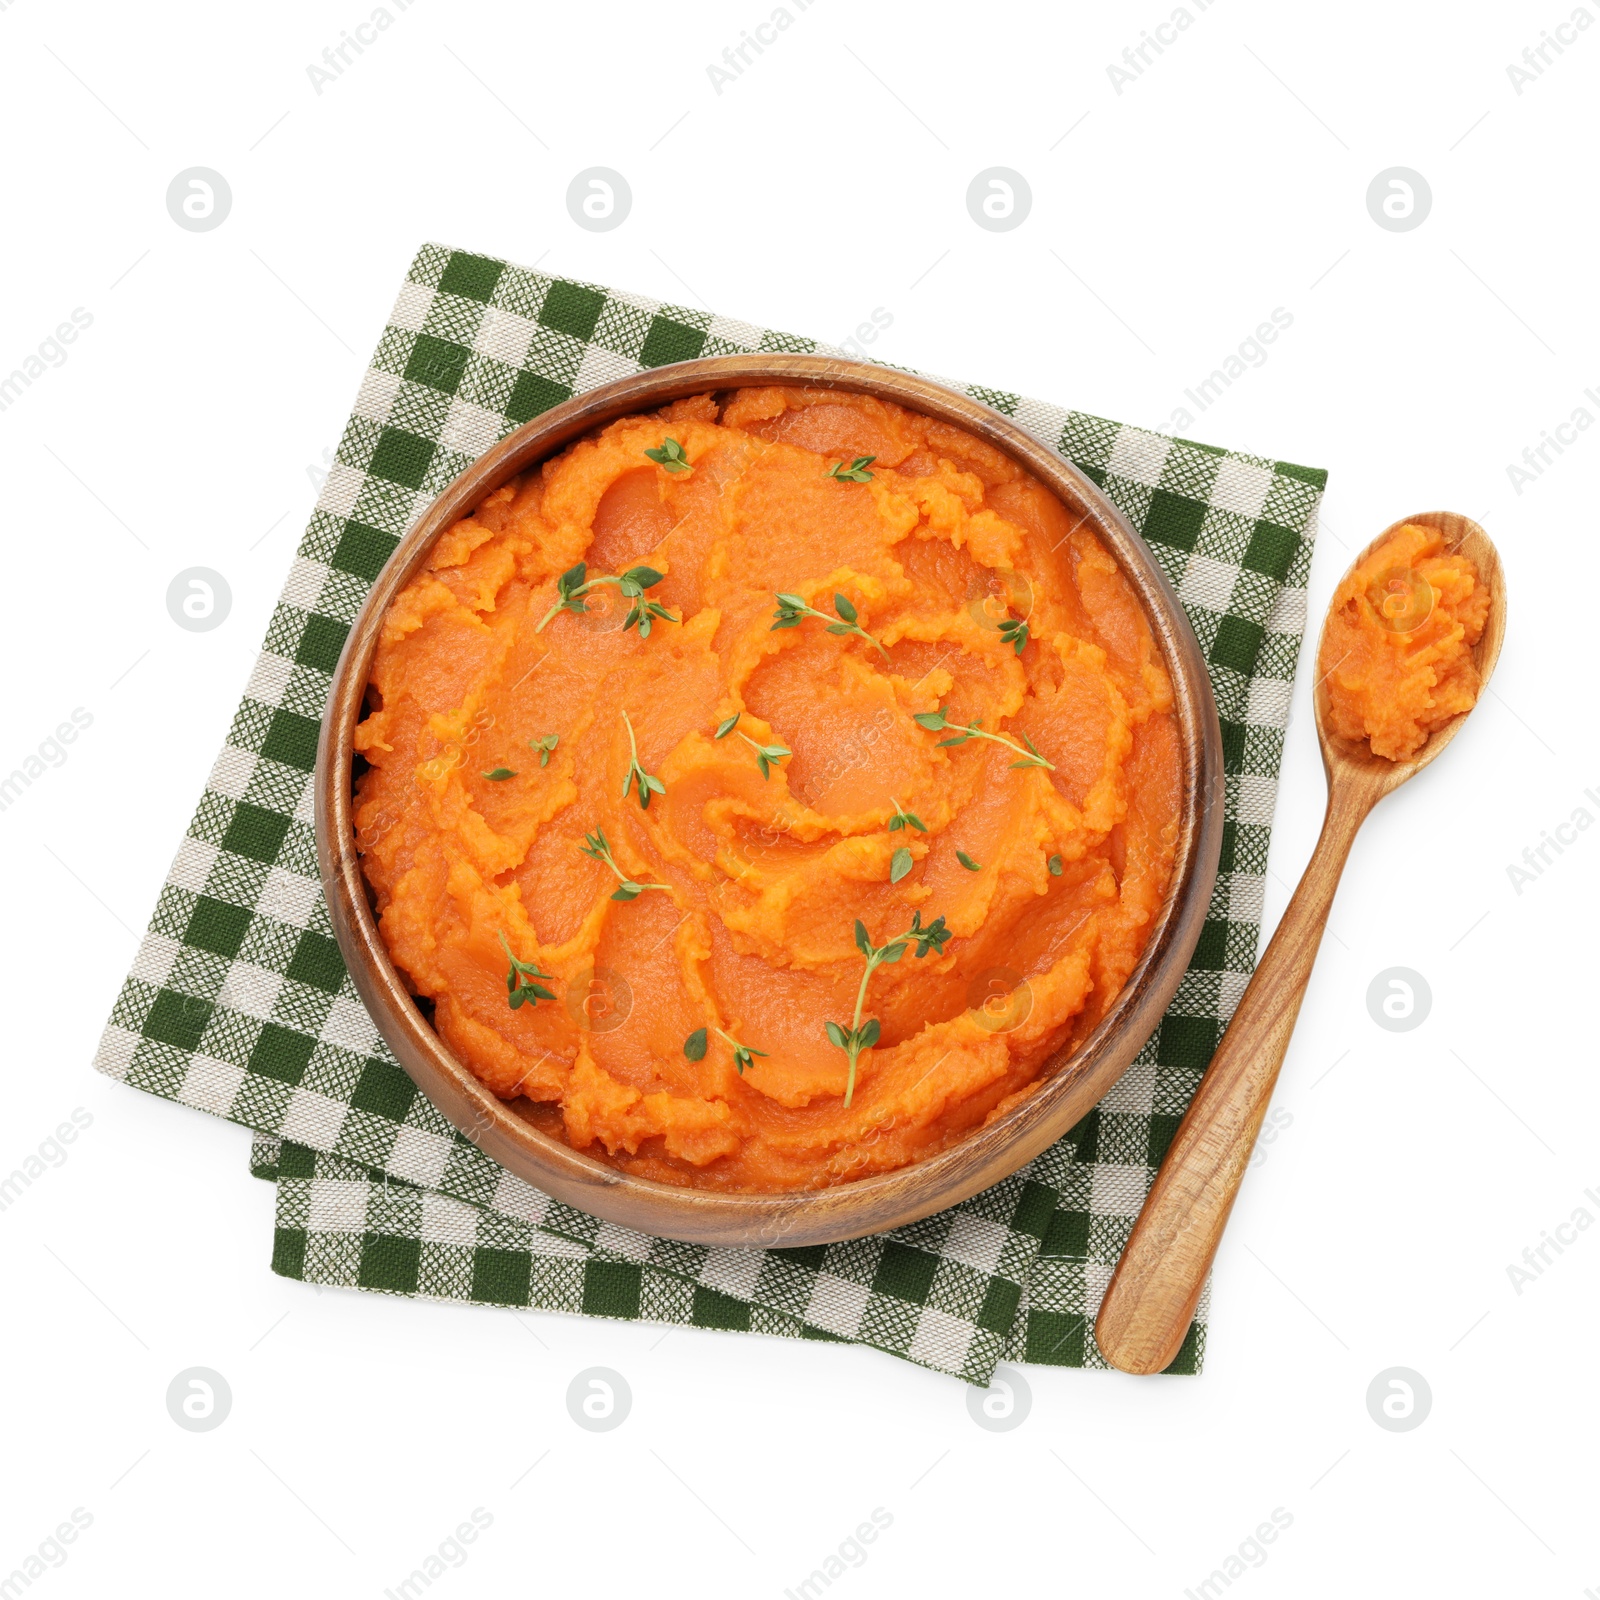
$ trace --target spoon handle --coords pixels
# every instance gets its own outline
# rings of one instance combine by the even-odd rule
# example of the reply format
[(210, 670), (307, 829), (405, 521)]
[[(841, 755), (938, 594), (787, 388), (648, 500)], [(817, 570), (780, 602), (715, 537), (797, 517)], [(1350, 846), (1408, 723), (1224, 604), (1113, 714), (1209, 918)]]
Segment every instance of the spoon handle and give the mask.
[(1182, 1345), (1229, 1216), (1284, 1059), (1344, 864), (1356, 833), (1381, 792), (1341, 778), (1331, 782), (1326, 816), (1315, 850), (1162, 1163), (1116, 1269), (1098, 1315), (1095, 1338), (1110, 1364), (1127, 1373), (1148, 1374), (1165, 1370)]

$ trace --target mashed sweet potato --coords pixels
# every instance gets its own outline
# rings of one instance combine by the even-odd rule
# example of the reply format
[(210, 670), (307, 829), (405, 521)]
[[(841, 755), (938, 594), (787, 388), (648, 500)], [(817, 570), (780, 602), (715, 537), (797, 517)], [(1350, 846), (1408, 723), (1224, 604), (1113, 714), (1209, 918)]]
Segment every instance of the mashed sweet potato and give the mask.
[[(387, 946), (450, 1048), (494, 1091), (572, 1145), (664, 1182), (755, 1192), (821, 1187), (906, 1164), (947, 1145), (1036, 1088), (1051, 1057), (1094, 1027), (1135, 966), (1167, 889), (1176, 845), (1182, 768), (1169, 679), (1136, 595), (1106, 550), (1043, 486), (975, 436), (887, 404), (829, 391), (765, 388), (691, 399), (616, 423), (499, 490), (449, 531), (386, 616), (358, 746), (357, 836)], [(857, 1073), (835, 1037), (851, 1031), (865, 963), (855, 924), (875, 950), (914, 925), (941, 935), (875, 967), (865, 996)], [(817, 611), (780, 627), (781, 593)]]
[(1375, 754), (1397, 762), (1414, 756), (1434, 730), (1474, 706), (1481, 685), (1471, 652), (1483, 633), (1491, 598), (1470, 559), (1446, 551), (1441, 533), (1406, 523), (1350, 571), (1333, 598), (1318, 665), (1327, 685), (1327, 726), (1345, 739), (1368, 741)]

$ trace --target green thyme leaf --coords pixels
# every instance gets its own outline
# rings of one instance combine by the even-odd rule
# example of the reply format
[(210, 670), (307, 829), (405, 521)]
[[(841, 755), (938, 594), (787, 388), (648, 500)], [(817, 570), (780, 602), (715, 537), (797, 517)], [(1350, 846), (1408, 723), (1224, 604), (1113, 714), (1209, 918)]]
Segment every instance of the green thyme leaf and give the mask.
[(1010, 764), (1011, 768), (1039, 767), (1054, 770), (1048, 762), (1041, 756), (1030, 737), (1024, 732), (1022, 738), (1031, 754)]
[(536, 964), (520, 962), (514, 955), (503, 931), (499, 938), (511, 966), (506, 979), (509, 1008), (516, 1010), (526, 1003), (536, 1003), (538, 999), (555, 1000), (555, 994), (542, 984), (531, 979), (548, 979), (551, 975), (540, 970)]
[(1039, 767), (1054, 771), (1055, 767), (1040, 754), (1030, 738), (1024, 732), (1021, 745), (1006, 735), (984, 731), (978, 721), (965, 725), (949, 723), (942, 708), (937, 712), (916, 715), (915, 721), (931, 731), (938, 731), (948, 726), (962, 730), (949, 738), (937, 742), (936, 748), (955, 746), (974, 738), (983, 739), (1004, 745), (1016, 752), (1021, 759), (1010, 763), (1011, 769)]
[(663, 575), (647, 565), (635, 567), (620, 575), (603, 575), (587, 580), (585, 563), (579, 563), (560, 576), (557, 585), (558, 599), (533, 631), (540, 633), (561, 610), (568, 610), (580, 615), (589, 609), (584, 594), (604, 585), (615, 585), (624, 596), (634, 599), (634, 603), (624, 623), (624, 632), (637, 624), (642, 637), (648, 637), (652, 617), (676, 623), (682, 621), (657, 602), (643, 599), (645, 590), (663, 581)]
[(825, 1024), (830, 1042), (847, 1054), (849, 1065), (844, 1101), (846, 1108), (852, 1103), (860, 1051), (874, 1046), (880, 1036), (879, 1020), (872, 1018), (863, 1023), (862, 1017), (869, 981), (879, 965), (896, 963), (914, 944), (919, 960), (931, 951), (942, 952), (944, 945), (953, 935), (942, 915), (927, 927), (923, 928), (920, 910), (914, 913), (911, 928), (878, 947), (872, 946), (863, 923), (858, 919), (855, 924), (856, 944), (867, 960), (858, 991), (852, 1028), (848, 1030), (831, 1021)]
[(1047, 864), (1049, 872), (1054, 876), (1061, 876), (1064, 871), (1062, 857), (1058, 854), (1050, 856)]
[(874, 475), (867, 469), (877, 460), (875, 455), (857, 456), (847, 467), (843, 462), (835, 463), (824, 475), (841, 482), (852, 482), (863, 483), (871, 481)]
[(753, 1067), (753, 1057), (758, 1056), (766, 1057), (768, 1053), (743, 1044), (719, 1027), (716, 1032), (733, 1050), (737, 1072), (742, 1076), (747, 1067)]
[(956, 853), (960, 865), (969, 871), (976, 872), (981, 870), (981, 864), (975, 860), (964, 851), (958, 849)]
[(906, 877), (913, 867), (913, 858), (910, 850), (903, 846), (895, 850), (891, 859), (890, 878), (891, 883), (897, 883)]
[(671, 473), (685, 473), (693, 470), (681, 444), (669, 436), (659, 448), (645, 448), (644, 455)]
[(602, 830), (597, 829), (592, 833), (585, 833), (585, 844), (579, 848), (582, 852), (607, 866), (619, 880), (619, 888), (610, 896), (613, 900), (626, 902), (634, 899), (645, 890), (659, 890), (670, 893), (669, 886), (657, 883), (637, 883), (627, 878), (615, 861), (608, 842)]
[(707, 1052), (708, 1044), (708, 1029), (703, 1026), (688, 1034), (683, 1046), (683, 1053), (688, 1060), (695, 1062), (703, 1060)]
[(639, 760), (636, 740), (631, 720), (625, 708), (621, 708), (620, 713), (624, 721), (630, 742), (631, 758), (622, 791), (623, 799), (627, 797), (631, 789), (635, 790), (641, 809), (648, 810), (652, 793), (665, 794), (665, 786), (659, 779), (646, 772)]
[(930, 831), (917, 815), (904, 811), (897, 799), (892, 798), (895, 809), (895, 813), (888, 823), (888, 832), (900, 831), (908, 827), (913, 827), (925, 834)]
[(1008, 618), (999, 625), (999, 631), (1003, 640), (1013, 645), (1017, 656), (1021, 656), (1028, 641), (1030, 634), (1028, 621), (1020, 619)]
[(889, 652), (880, 641), (859, 626), (857, 608), (842, 594), (836, 593), (834, 597), (838, 619), (811, 606), (798, 595), (776, 592), (775, 596), (779, 602), (770, 631), (798, 626), (805, 617), (813, 617), (828, 623), (827, 632), (834, 635), (854, 634), (869, 642), (889, 661)]
[[(779, 761), (792, 756), (792, 750), (780, 744), (762, 745), (741, 730), (737, 735), (756, 752), (757, 765), (764, 780), (769, 778), (772, 767)], [(736, 729), (742, 713), (735, 713), (732, 717), (725, 719), (717, 728), (713, 738), (721, 740)]]
[(641, 637), (649, 638), (654, 618), (680, 624), (681, 619), (673, 614), (664, 606), (653, 600), (638, 599), (630, 609), (624, 622), (623, 632), (638, 626)]
[(503, 767), (497, 767), (492, 769), (483, 771), (481, 775), (484, 779), (491, 781), (503, 781), (517, 775), (513, 770)]

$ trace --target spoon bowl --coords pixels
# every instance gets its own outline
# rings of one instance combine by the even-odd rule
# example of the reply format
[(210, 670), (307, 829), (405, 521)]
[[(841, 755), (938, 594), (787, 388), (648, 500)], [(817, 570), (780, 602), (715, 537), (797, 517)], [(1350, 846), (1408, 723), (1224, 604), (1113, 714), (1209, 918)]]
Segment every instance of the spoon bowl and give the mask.
[[(1499, 553), (1483, 527), (1461, 513), (1430, 511), (1403, 518), (1390, 525), (1360, 552), (1345, 574), (1346, 579), (1371, 553), (1404, 526), (1421, 526), (1441, 533), (1448, 551), (1471, 560), (1490, 596), (1490, 608), (1482, 635), (1472, 653), (1480, 681), (1480, 696), (1488, 686), (1500, 652), (1505, 626), (1505, 581)], [(1350, 740), (1331, 731), (1327, 724), (1327, 675), (1321, 672), (1322, 641), (1319, 635), (1317, 655), (1318, 675), (1313, 691), (1314, 718), (1330, 788), (1337, 781), (1361, 781), (1377, 787), (1373, 802), (1394, 790), (1432, 762), (1453, 739), (1472, 712), (1463, 712), (1436, 730), (1413, 758), (1395, 762), (1373, 753), (1365, 740)]]
[[(1470, 708), (1436, 729), (1412, 758), (1395, 762), (1374, 753), (1366, 741), (1345, 738), (1329, 729), (1327, 674), (1320, 673), (1321, 637), (1313, 708), (1328, 784), (1327, 812), (1315, 850), (1162, 1162), (1102, 1303), (1095, 1327), (1098, 1346), (1112, 1366), (1135, 1375), (1167, 1369), (1184, 1341), (1277, 1081), (1341, 874), (1356, 833), (1375, 804), (1437, 759), (1470, 715)], [(1492, 541), (1477, 523), (1457, 513), (1435, 511), (1406, 518), (1391, 525), (1359, 555), (1351, 571), (1403, 525), (1418, 525), (1439, 531), (1450, 551), (1471, 559), (1491, 598), (1484, 630), (1473, 652), (1481, 697), (1495, 668), (1504, 634), (1506, 605), (1503, 569)]]

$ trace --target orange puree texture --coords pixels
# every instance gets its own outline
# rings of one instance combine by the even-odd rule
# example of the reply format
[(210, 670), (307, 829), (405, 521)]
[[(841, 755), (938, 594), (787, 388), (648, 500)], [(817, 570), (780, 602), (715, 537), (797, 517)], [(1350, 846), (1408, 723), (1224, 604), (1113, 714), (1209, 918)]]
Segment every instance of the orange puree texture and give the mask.
[[(693, 398), (615, 423), (491, 495), (446, 534), (386, 616), (357, 747), (371, 767), (358, 778), (356, 831), (387, 947), (459, 1060), (548, 1131), (631, 1172), (685, 1186), (765, 1192), (826, 1186), (909, 1163), (948, 1145), (1036, 1088), (1049, 1058), (1090, 1031), (1126, 982), (1165, 898), (1176, 842), (1182, 767), (1169, 679), (1136, 595), (1103, 545), (1038, 482), (974, 435), (865, 397), (788, 387)], [(859, 918), (876, 946), (911, 927), (914, 913), (951, 931), (943, 950), (878, 966), (861, 1017), (881, 1023), (846, 1106), (847, 1058), (824, 1031), (830, 1019), (849, 1029), (865, 963), (852, 929)], [(629, 601), (607, 586), (539, 631), (562, 573), (583, 560), (591, 577), (647, 564), (665, 577), (647, 593), (680, 620), (623, 630)], [(832, 615), (842, 593), (874, 643), (813, 618), (775, 631), (778, 590)], [(949, 720), (1004, 734), (1013, 746), (975, 738), (949, 748), (914, 719), (944, 708)], [(511, 1007), (502, 939), (553, 996)], [(598, 829), (630, 881), (666, 886), (617, 901), (618, 877), (582, 847)], [(645, 810), (625, 787), (631, 760), (626, 711), (643, 769), (665, 786)], [(837, 481), (828, 469), (870, 454), (870, 482)], [(672, 438), (692, 468), (673, 472), (646, 457)], [(1008, 617), (1030, 624), (1020, 657), (998, 625)], [(1025, 735), (1054, 768), (1014, 767)], [(763, 779), (751, 743), (788, 749)], [(685, 1040), (710, 1028), (703, 1059), (688, 1059)], [(724, 1034), (755, 1052), (742, 1074)], [(888, 828), (898, 806), (926, 827)], [(894, 853), (904, 847), (912, 867), (892, 883)], [(529, 745), (556, 734), (547, 765)], [(738, 711), (737, 734), (713, 736)]]
[(1333, 599), (1321, 649), (1320, 670), (1326, 680), (1328, 724), (1335, 733), (1352, 740), (1367, 740), (1375, 754), (1394, 760), (1407, 760), (1419, 750), (1434, 730), (1474, 706), (1481, 683), (1470, 652), (1482, 635), (1491, 598), (1469, 558), (1446, 552), (1442, 536), (1433, 530), (1407, 523), (1376, 548), (1347, 575)]

